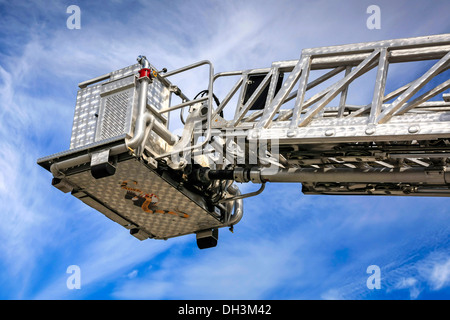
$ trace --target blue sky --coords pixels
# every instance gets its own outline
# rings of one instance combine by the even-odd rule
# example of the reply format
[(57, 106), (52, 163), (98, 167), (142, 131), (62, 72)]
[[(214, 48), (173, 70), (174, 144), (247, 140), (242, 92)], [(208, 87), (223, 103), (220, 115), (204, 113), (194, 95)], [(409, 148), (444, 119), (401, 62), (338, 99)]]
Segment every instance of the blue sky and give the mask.
[[(102, 215), (50, 185), (51, 175), (36, 164), (37, 158), (68, 149), (78, 83), (134, 63), (137, 55), (144, 53), (157, 68), (173, 69), (205, 59), (212, 61), (216, 72), (265, 67), (274, 61), (298, 59), (303, 48), (436, 34), (450, 32), (448, 1), (232, 1), (0, 1), (0, 207), (0, 299), (448, 299), (450, 295), (450, 200), (445, 198), (357, 197), (304, 196), (299, 184), (269, 184), (263, 194), (244, 201), (244, 217), (232, 233), (222, 228), (218, 247), (208, 250), (197, 250), (194, 235), (164, 241), (148, 240), (140, 242)], [(366, 26), (367, 6), (377, 4), (381, 10), (381, 30), (369, 30)], [(81, 30), (68, 30), (66, 8), (73, 3), (81, 8)], [(375, 264), (381, 269), (381, 289), (368, 290), (366, 268)], [(81, 289), (68, 290), (66, 268), (77, 264), (81, 271)]]

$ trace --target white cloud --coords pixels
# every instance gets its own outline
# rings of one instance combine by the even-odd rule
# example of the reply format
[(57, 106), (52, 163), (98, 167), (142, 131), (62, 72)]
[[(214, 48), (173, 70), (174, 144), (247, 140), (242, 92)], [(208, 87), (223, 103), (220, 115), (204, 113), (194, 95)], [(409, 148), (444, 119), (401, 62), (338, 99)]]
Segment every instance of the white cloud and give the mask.
[(341, 292), (337, 289), (331, 289), (321, 295), (321, 299), (326, 300), (344, 300), (344, 298)]
[(98, 290), (108, 281), (112, 279), (116, 280), (124, 278), (133, 281), (138, 278), (139, 271), (135, 267), (145, 262), (151, 261), (159, 254), (168, 250), (173, 246), (180, 245), (186, 239), (176, 239), (170, 242), (156, 241), (147, 240), (142, 242), (132, 237), (121, 227), (114, 227), (109, 230), (105, 227), (103, 231), (98, 232), (98, 238), (92, 240), (87, 244), (82, 246), (80, 252), (65, 259), (60, 263), (75, 264), (81, 268), (81, 282), (82, 290), (78, 292), (68, 290), (65, 285), (68, 275), (61, 273), (44, 286), (31, 298), (36, 299), (73, 299), (77, 295), (86, 296)]
[(138, 270), (134, 269), (134, 270), (130, 272), (127, 276), (129, 279), (133, 279), (137, 277), (138, 273)]
[(408, 278), (402, 278), (394, 287), (394, 289), (408, 289), (410, 293), (410, 298), (413, 299), (417, 299), (421, 291), (421, 290), (418, 286), (418, 280), (414, 278), (410, 277)]
[(450, 258), (447, 258), (447, 260), (441, 263), (436, 263), (433, 267), (432, 272), (430, 276), (430, 281), (434, 290), (438, 290), (450, 284)]
[(450, 285), (450, 253), (443, 251), (435, 251), (432, 252), (417, 264), (417, 269), (423, 280), (425, 282), (429, 285), (431, 290), (440, 290)]
[(410, 299), (417, 299), (423, 297), (432, 292), (437, 292), (446, 288), (450, 285), (450, 258), (449, 253), (445, 250), (432, 251), (429, 253), (425, 252), (423, 257), (417, 258), (424, 249), (420, 247), (416, 247), (405, 257), (405, 260), (399, 259), (392, 261), (391, 265), (386, 267), (383, 276), (382, 285), (386, 286), (388, 294), (396, 291), (409, 290)]
[(245, 247), (233, 242), (231, 238), (229, 243), (218, 244), (220, 247), (196, 253), (190, 257), (184, 257), (176, 256), (166, 259), (163, 263), (164, 268), (150, 272), (144, 276), (125, 282), (117, 288), (113, 294), (117, 298), (124, 299), (137, 298), (144, 299), (260, 299), (276, 288), (287, 282), (294, 275), (292, 267), (296, 265), (296, 274), (302, 273), (301, 260), (292, 255), (298, 245), (290, 241), (277, 239), (275, 241), (255, 239), (256, 243), (248, 243)]
[[(50, 6), (45, 2), (22, 4), (0, 24), (5, 34), (23, 34), (19, 41), (7, 38), (13, 55), (2, 51), (0, 74), (1, 121), (0, 134), (0, 193), (2, 220), (0, 227), (1, 263), (6, 266), (2, 279), (13, 278), (17, 287), (10, 297), (59, 298), (88, 296), (104, 283), (118, 281), (113, 294), (117, 298), (257, 298), (274, 297), (277, 291), (290, 297), (352, 298), (365, 294), (365, 267), (380, 259), (392, 263), (392, 271), (426, 238), (425, 251), (439, 243), (447, 234), (431, 237), (448, 220), (437, 212), (434, 220), (422, 217), (429, 207), (446, 208), (447, 203), (441, 200), (408, 200), (353, 198), (306, 197), (301, 195), (299, 183), (268, 188), (254, 200), (245, 199), (245, 217), (236, 227), (234, 235), (221, 236), (219, 247), (206, 252), (189, 252), (191, 237), (172, 239), (167, 242), (138, 241), (97, 213), (51, 188), (49, 174), (35, 164), (36, 158), (68, 147), (77, 83), (133, 63), (138, 54), (146, 54), (157, 67), (177, 68), (202, 59), (210, 59), (219, 71), (269, 66), (272, 61), (298, 58), (301, 50), (306, 47), (375, 40), (400, 35), (398, 18), (390, 20), (390, 8), (402, 8), (393, 12), (407, 16), (411, 7), (386, 3), (381, 6), (384, 20), (380, 32), (371, 32), (365, 28), (365, 4), (345, 1), (337, 3), (321, 1), (313, 3), (255, 1), (207, 2), (179, 1), (175, 8), (162, 5), (161, 15), (154, 13), (152, 25), (138, 21), (147, 21), (156, 3), (142, 2), (142, 7), (126, 13), (134, 19), (120, 19), (122, 13), (102, 10), (93, 18), (95, 10), (87, 2), (82, 5), (82, 29), (69, 31), (65, 26), (65, 5)], [(434, 291), (446, 288), (449, 283), (449, 261), (446, 255), (430, 257), (417, 267), (415, 275), (408, 274), (410, 268), (393, 275), (390, 285), (398, 289), (413, 289), (426, 282)], [(444, 29), (436, 18), (444, 3), (432, 6), (424, 2), (417, 8), (430, 7), (430, 18), (407, 17), (414, 24), (408, 23), (401, 35), (411, 36)], [(75, 263), (82, 269), (82, 291), (67, 291), (65, 266)], [(347, 260), (336, 266), (341, 256), (335, 255), (342, 247), (350, 248)], [(146, 271), (140, 266), (149, 262), (159, 266)], [(63, 272), (44, 270), (43, 263)], [(191, 78), (186, 90), (195, 91)], [(422, 239), (413, 240), (419, 229)], [(12, 16), (26, 18), (17, 23)], [(34, 278), (39, 271), (42, 283)], [(415, 291), (411, 291), (411, 297), (421, 296)], [(45, 17), (45, 24), (38, 17)]]

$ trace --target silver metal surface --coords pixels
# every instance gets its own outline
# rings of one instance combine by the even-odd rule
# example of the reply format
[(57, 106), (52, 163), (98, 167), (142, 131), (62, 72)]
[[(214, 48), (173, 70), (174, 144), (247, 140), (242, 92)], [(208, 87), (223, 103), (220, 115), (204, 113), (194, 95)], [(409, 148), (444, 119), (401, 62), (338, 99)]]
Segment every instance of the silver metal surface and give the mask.
[[(141, 67), (154, 68), (142, 56), (137, 64), (80, 83), (69, 150), (37, 161), (56, 178), (53, 185), (66, 192), (72, 188), (76, 197), (130, 230), (132, 235), (139, 239), (150, 237), (161, 239), (192, 233), (211, 234), (214, 229), (235, 224), (241, 220), (243, 212), (243, 198), (260, 193), (266, 182), (288, 182), (301, 183), (304, 194), (434, 196), (450, 196), (450, 34), (304, 49), (298, 60), (278, 61), (265, 68), (215, 73), (212, 63), (206, 60), (148, 78), (137, 75)], [(202, 96), (191, 101), (178, 87), (169, 82), (170, 77), (205, 65), (209, 67), (209, 74)], [(118, 160), (115, 174), (99, 179), (93, 179), (89, 166)], [(232, 181), (262, 183), (259, 191), (242, 196)], [(168, 129), (169, 114), (179, 113), (184, 129), (179, 137)], [(200, 174), (202, 169), (222, 170), (226, 178), (210, 181)], [(232, 79), (230, 87), (217, 89), (216, 80)], [(181, 103), (171, 105), (171, 94), (181, 97)], [(224, 94), (221, 101), (215, 101), (217, 92)], [(395, 74), (397, 66), (404, 68)]]
[(112, 81), (103, 85), (100, 92), (100, 105), (98, 113), (98, 124), (96, 130), (95, 141), (100, 141), (124, 134), (131, 135), (131, 120), (135, 103), (135, 79), (134, 74), (120, 80)]
[[(141, 67), (139, 64), (135, 64), (112, 72), (103, 76), (92, 79), (79, 84), (80, 89), (77, 95), (70, 146), (70, 149), (86, 146), (86, 145), (124, 134), (131, 135), (132, 133), (133, 118), (136, 112), (137, 96), (136, 74)], [(170, 89), (170, 85), (165, 81), (161, 81), (157, 76), (148, 88), (147, 101), (148, 108), (154, 108), (156, 112), (162, 109), (169, 107), (171, 94)], [(158, 121), (167, 126), (168, 118), (167, 114), (158, 114)]]
[[(68, 176), (65, 178), (77, 187), (76, 188), (111, 211), (119, 213), (124, 218), (156, 239), (164, 239), (196, 232), (211, 227), (219, 227), (224, 226), (217, 217), (213, 217), (202, 205), (200, 196), (198, 198), (199, 202), (197, 203), (151, 170), (141, 162), (133, 158), (129, 160), (118, 163), (116, 172), (113, 176), (102, 178), (97, 180), (92, 177), (89, 170)], [(148, 201), (147, 206), (144, 201)]]

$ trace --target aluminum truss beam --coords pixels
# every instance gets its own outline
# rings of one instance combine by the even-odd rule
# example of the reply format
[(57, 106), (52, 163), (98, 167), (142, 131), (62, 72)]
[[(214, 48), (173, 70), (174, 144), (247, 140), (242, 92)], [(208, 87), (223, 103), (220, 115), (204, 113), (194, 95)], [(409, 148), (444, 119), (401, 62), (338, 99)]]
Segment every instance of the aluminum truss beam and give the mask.
[[(138, 59), (139, 63), (81, 83), (75, 113), (70, 150), (39, 159), (38, 163), (53, 174), (52, 185), (64, 192), (68, 192), (126, 228), (138, 239), (165, 239), (195, 232), (200, 249), (217, 245), (217, 228), (232, 227), (241, 220), (243, 213), (242, 199), (262, 193), (266, 182), (288, 182), (301, 183), (304, 194), (434, 196), (450, 196), (450, 43), (450, 34), (305, 49), (297, 60), (273, 62), (271, 67), (214, 74), (213, 64), (205, 60), (176, 70), (157, 72), (142, 55)], [(202, 96), (190, 100), (171, 80), (172, 76), (207, 66), (209, 78)], [(219, 79), (237, 77), (220, 102), (215, 95)], [(170, 131), (169, 120), (178, 111), (184, 127), (180, 137)], [(241, 194), (234, 181), (262, 184), (257, 191)], [(172, 93), (181, 97), (181, 103), (171, 105)], [(407, 66), (397, 74), (394, 66)], [(185, 120), (182, 111), (187, 108), (188, 114)], [(364, 102), (350, 103), (357, 97)], [(367, 88), (374, 89), (368, 95)]]
[[(303, 50), (298, 60), (274, 62), (270, 68), (219, 73), (215, 75), (215, 81), (222, 77), (239, 76), (238, 80), (213, 114), (213, 127), (222, 133), (233, 130), (240, 133), (251, 144), (256, 145), (259, 140), (271, 141), (272, 146), (276, 146), (280, 167), (268, 178), (263, 175), (252, 181), (290, 182), (294, 181), (309, 184), (309, 191), (322, 182), (333, 182), (336, 193), (345, 194), (344, 189), (350, 194), (349, 184), (365, 183), (365, 190), (382, 185), (389, 189), (404, 184), (441, 186), (445, 191), (431, 192), (440, 195), (449, 191), (447, 180), (432, 180), (427, 172), (432, 168), (442, 173), (443, 178), (449, 167), (447, 153), (450, 135), (450, 105), (447, 91), (450, 87), (449, 73), (450, 63), (450, 34), (307, 49)], [(352, 105), (348, 103), (354, 93), (352, 86), (358, 80), (363, 82), (365, 88), (373, 88), (373, 94), (364, 105)], [(254, 74), (263, 74), (264, 78), (244, 105), (243, 98), (248, 88), (248, 82)], [(239, 91), (234, 118), (229, 120), (218, 115), (229, 107), (230, 102)], [(409, 72), (412, 79), (407, 83), (398, 75), (388, 73), (396, 63)], [(263, 94), (266, 89), (265, 104), (254, 108), (255, 100)], [(279, 73), (286, 76), (279, 91), (275, 89)], [(254, 170), (264, 172), (259, 162)], [(322, 70), (322, 74), (313, 78), (312, 73)], [(371, 70), (374, 77), (366, 76)], [(441, 93), (443, 100), (437, 99)], [(403, 152), (397, 153), (399, 147)], [(395, 84), (404, 82), (401, 86)]]

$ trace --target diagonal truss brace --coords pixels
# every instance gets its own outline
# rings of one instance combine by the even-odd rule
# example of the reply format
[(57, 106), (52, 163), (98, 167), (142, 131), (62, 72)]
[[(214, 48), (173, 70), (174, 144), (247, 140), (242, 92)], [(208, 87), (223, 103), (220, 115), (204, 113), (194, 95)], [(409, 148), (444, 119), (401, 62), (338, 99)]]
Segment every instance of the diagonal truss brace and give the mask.
[[(450, 52), (449, 52), (441, 59), (426, 72), (420, 77), (411, 84), (407, 90), (403, 93), (387, 108), (379, 115), (376, 122), (381, 124), (385, 123), (390, 120), (395, 113), (401, 109), (408, 100), (424, 86), (434, 77), (447, 67), (447, 64), (450, 60)], [(403, 110), (404, 111), (409, 110), (407, 109), (411, 107), (411, 105)]]
[(377, 58), (381, 51), (380, 49), (376, 49), (365, 59), (355, 68), (346, 76), (335, 84), (331, 89), (314, 107), (310, 108), (306, 114), (302, 117), (298, 123), (295, 123), (294, 127), (302, 127), (307, 126), (316, 115), (332, 100), (351, 82), (369, 69), (373, 61)]

